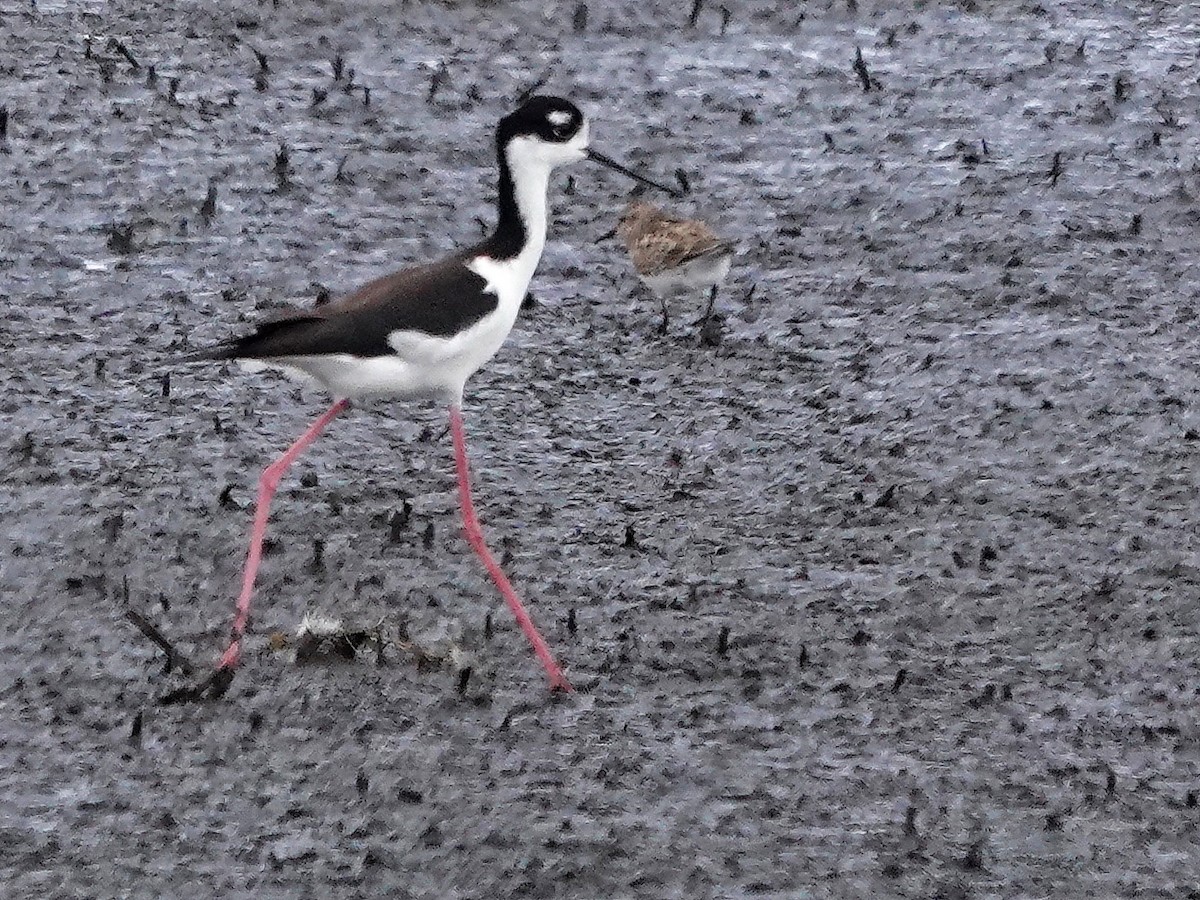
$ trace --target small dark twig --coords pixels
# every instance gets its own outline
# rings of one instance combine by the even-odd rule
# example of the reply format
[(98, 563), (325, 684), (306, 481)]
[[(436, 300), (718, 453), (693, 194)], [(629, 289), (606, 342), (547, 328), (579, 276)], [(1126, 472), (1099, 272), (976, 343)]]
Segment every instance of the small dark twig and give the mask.
[(280, 186), (287, 185), (289, 178), (289, 170), (290, 150), (286, 143), (281, 144), (274, 158), (274, 165), (273, 170)]
[(189, 675), (196, 670), (194, 665), (173, 646), (157, 627), (137, 611), (129, 609), (125, 611), (126, 618), (138, 628), (145, 636), (162, 650), (167, 660), (166, 671), (170, 672), (172, 668), (177, 667), (183, 675)]
[(134, 249), (134, 225), (130, 223), (123, 224), (113, 223), (107, 227), (108, 234), (107, 247), (115, 252), (122, 254), (132, 253)]
[(1048, 175), (1050, 180), (1051, 186), (1056, 186), (1059, 179), (1063, 173), (1062, 158), (1062, 151), (1057, 151), (1053, 156), (1051, 169)]
[(890, 508), (894, 507), (894, 499), (897, 487), (895, 484), (887, 487), (885, 491), (873, 502), (873, 508)]
[(269, 74), (270, 70), (266, 55), (262, 52), (254, 48), (250, 48), (256, 57), (259, 67), (256, 71), (254, 77), (255, 90), (258, 92), (265, 92), (269, 86)]
[(431, 77), (428, 91), (426, 101), (429, 105), (433, 103), (438, 93), (448, 80), (449, 72), (446, 62), (443, 60)]
[(717, 654), (723, 657), (727, 655), (729, 647), (730, 630), (729, 626), (722, 626), (718, 637)]
[(216, 213), (217, 191), (215, 184), (210, 182), (207, 190), (206, 197), (199, 211), (200, 217), (206, 225), (211, 223)]
[(864, 60), (861, 47), (856, 47), (856, 54), (853, 68), (859, 79), (865, 94), (871, 91), (872, 85), (872, 80)]
[(132, 746), (140, 748), (142, 743), (142, 738), (144, 714), (140, 709), (136, 714), (132, 723), (128, 741)]
[(124, 43), (115, 37), (111, 37), (106, 45), (109, 50), (115, 50), (121, 54), (128, 62), (133, 70), (137, 71), (141, 69), (141, 65)]
[(401, 533), (408, 528), (413, 509), (411, 502), (405, 498), (401, 510), (393, 513), (390, 517), (388, 522), (389, 530), (389, 536), (388, 543), (393, 545), (401, 542)]

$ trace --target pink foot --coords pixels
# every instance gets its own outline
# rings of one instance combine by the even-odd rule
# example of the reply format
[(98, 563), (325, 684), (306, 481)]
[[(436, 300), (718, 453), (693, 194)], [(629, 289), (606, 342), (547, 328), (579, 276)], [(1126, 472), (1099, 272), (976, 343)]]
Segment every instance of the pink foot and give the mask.
[(233, 640), (222, 656), (217, 666), (217, 670), (234, 669), (240, 664), (241, 650), (241, 640)]

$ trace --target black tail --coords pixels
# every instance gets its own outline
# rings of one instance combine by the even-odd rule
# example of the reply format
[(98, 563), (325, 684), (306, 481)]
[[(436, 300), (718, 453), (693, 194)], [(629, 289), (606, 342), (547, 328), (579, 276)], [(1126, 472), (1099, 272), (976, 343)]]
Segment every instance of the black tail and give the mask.
[(325, 318), (317, 313), (297, 310), (289, 312), (278, 318), (260, 322), (253, 333), (189, 353), (164, 359), (164, 364), (170, 365), (206, 361), (223, 361), (245, 358), (253, 359), (281, 355), (265, 346), (267, 339), (278, 336), (298, 327), (321, 321)]

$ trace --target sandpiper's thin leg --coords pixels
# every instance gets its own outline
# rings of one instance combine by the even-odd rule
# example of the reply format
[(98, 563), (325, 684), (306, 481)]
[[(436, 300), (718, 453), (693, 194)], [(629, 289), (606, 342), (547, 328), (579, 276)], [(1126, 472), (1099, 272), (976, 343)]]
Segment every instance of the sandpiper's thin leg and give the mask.
[(510, 608), (546, 671), (552, 690), (572, 691), (572, 688), (503, 571), (493, 558), (486, 545), (480, 524), (475, 513), (470, 487), (470, 478), (461, 410), (456, 403), (449, 408), (450, 423), (454, 444), (461, 510), (467, 538)]
[(707, 308), (702, 320), (702, 322), (707, 322), (711, 317), (714, 311), (716, 298), (717, 298), (719, 288), (718, 285), (713, 285), (711, 289), (710, 296)]
[(661, 311), (662, 317), (658, 332), (659, 334), (664, 336), (668, 334), (669, 328), (669, 312), (666, 297), (660, 297)]

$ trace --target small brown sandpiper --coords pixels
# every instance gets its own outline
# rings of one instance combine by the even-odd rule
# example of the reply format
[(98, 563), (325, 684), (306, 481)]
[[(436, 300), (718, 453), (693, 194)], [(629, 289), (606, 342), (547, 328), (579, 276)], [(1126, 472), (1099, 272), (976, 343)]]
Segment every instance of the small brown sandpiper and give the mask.
[[(635, 269), (642, 282), (659, 298), (662, 310), (661, 334), (666, 334), (669, 326), (668, 297), (706, 287), (711, 288), (708, 308), (702, 320), (706, 327), (712, 318), (717, 291), (729, 272), (735, 247), (733, 242), (722, 239), (703, 221), (674, 216), (642, 200), (633, 200), (623, 212), (616, 231), (625, 242)], [(709, 330), (702, 327), (702, 336)]]

